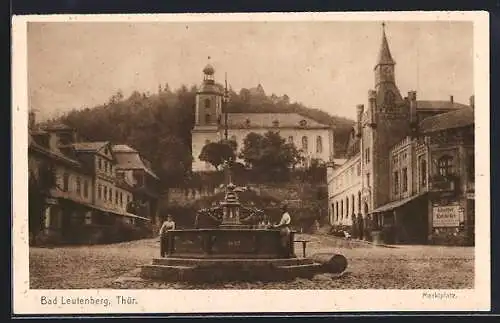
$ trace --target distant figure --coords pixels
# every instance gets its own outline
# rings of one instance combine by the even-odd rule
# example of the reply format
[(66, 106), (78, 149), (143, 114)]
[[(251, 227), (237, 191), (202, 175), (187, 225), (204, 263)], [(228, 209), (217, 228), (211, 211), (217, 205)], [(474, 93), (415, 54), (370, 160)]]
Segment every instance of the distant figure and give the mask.
[(169, 241), (168, 237), (167, 232), (171, 230), (175, 230), (175, 223), (173, 219), (172, 215), (168, 214), (167, 216), (167, 220), (163, 222), (159, 232), (160, 238), (160, 253), (162, 258), (166, 255), (169, 248)]
[(275, 228), (280, 228), (281, 242), (282, 246), (283, 254), (286, 258), (290, 256), (291, 247), (290, 249), (290, 240), (291, 228), (290, 230), (291, 219), (290, 215), (288, 211), (287, 205), (283, 204), (281, 208), (283, 213), (282, 214), (281, 219), (279, 223), (273, 226)]
[(345, 231), (342, 232), (344, 232), (344, 236), (347, 240), (351, 239), (351, 234), (349, 232)]

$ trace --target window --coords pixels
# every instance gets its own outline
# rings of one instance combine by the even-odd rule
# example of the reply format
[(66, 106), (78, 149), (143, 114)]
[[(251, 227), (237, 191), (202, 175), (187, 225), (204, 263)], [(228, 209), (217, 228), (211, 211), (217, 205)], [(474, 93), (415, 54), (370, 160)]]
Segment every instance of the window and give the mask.
[(303, 136), (302, 139), (302, 148), (304, 152), (307, 152), (308, 150), (308, 138), (305, 136)]
[(392, 91), (388, 90), (389, 91), (386, 91), (384, 99), (384, 104), (387, 106), (391, 106), (393, 105), (395, 100), (394, 93)]
[(112, 188), (109, 188), (109, 201), (112, 202), (113, 198), (113, 192)]
[(351, 195), (351, 214), (354, 215), (355, 213), (355, 196), (353, 195)]
[(421, 186), (426, 186), (427, 184), (427, 165), (426, 160), (422, 159), (420, 163), (420, 170)]
[(468, 156), (467, 173), (468, 171), (468, 180), (471, 182), (475, 182), (475, 156), (472, 154)]
[(340, 214), (342, 220), (343, 217), (343, 213), (344, 207), (343, 200), (341, 200), (340, 207)]
[(370, 173), (366, 173), (366, 183), (369, 188), (370, 186), (370, 178), (371, 180), (370, 176)]
[(211, 115), (210, 114), (206, 114), (205, 117), (205, 123), (207, 123), (207, 124), (211, 122)]
[(204, 100), (204, 105), (206, 109), (209, 109), (210, 107), (210, 98), (209, 100), (208, 98)]
[(104, 186), (104, 200), (107, 201), (108, 199), (108, 190), (107, 186)]
[(335, 210), (336, 219), (338, 222), (339, 218), (339, 205), (338, 201), (334, 204), (336, 205)]
[(365, 149), (365, 164), (368, 164), (370, 161), (370, 149), (369, 147)]
[(408, 172), (406, 167), (402, 169), (402, 183), (403, 185), (402, 190), (403, 192), (407, 192), (408, 190)]
[(85, 224), (92, 224), (92, 214), (91, 212), (87, 212), (85, 215)]
[(118, 204), (119, 200), (119, 192), (117, 191), (115, 191), (115, 204), (119, 205)]
[(399, 193), (399, 174), (396, 170), (393, 174), (393, 194), (396, 195)]
[(98, 198), (101, 199), (102, 199), (102, 187), (100, 183), (98, 186)]
[(294, 142), (294, 137), (293, 136), (289, 136), (288, 139), (288, 143), (293, 144)]
[(346, 218), (348, 218), (349, 214), (349, 197), (346, 197)]
[(98, 167), (100, 171), (103, 167), (103, 162), (101, 158), (97, 157), (98, 161)]
[(89, 194), (89, 188), (88, 181), (85, 180), (84, 183), (83, 190), (83, 194), (85, 198), (87, 198)]
[(438, 169), (439, 175), (446, 177), (452, 174), (453, 162), (453, 158), (450, 156), (445, 155), (438, 160)]
[(120, 205), (124, 206), (123, 205), (123, 194), (121, 191), (119, 194)]
[(361, 192), (358, 192), (358, 213), (361, 213)]
[(361, 166), (359, 162), (356, 167), (357, 169), (357, 176), (360, 176), (361, 174)]
[(316, 149), (317, 147), (316, 152), (318, 153), (322, 153), (323, 149), (322, 144), (322, 138), (321, 136), (317, 136), (316, 141)]
[(63, 176), (63, 189), (64, 191), (68, 191), (69, 189), (69, 175), (68, 173), (64, 173)]
[(79, 176), (77, 176), (76, 179), (76, 193), (80, 195), (81, 193), (81, 181)]

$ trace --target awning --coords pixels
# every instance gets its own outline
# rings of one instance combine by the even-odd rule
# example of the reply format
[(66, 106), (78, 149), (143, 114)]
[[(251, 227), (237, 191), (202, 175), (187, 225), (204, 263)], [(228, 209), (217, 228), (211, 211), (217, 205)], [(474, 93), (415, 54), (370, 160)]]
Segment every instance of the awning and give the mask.
[(114, 214), (128, 217), (141, 219), (144, 220), (151, 221), (149, 220), (151, 219), (139, 216), (138, 216), (134, 214), (126, 212), (121, 212), (117, 210), (114, 210), (96, 206), (91, 204), (84, 204), (92, 208), (105, 212), (113, 213)]
[(81, 205), (94, 209), (104, 212), (106, 212), (118, 215), (132, 218), (136, 218), (148, 221), (150, 221), (150, 219), (145, 217), (138, 216), (134, 214), (123, 211), (109, 209), (91, 204), (78, 201), (75, 200), (65, 196), (55, 196), (58, 198), (71, 201), (72, 202)]
[(371, 213), (378, 213), (388, 211), (404, 205), (413, 200), (426, 194), (427, 194), (427, 191), (420, 193), (401, 200), (393, 201), (381, 206), (370, 212)]

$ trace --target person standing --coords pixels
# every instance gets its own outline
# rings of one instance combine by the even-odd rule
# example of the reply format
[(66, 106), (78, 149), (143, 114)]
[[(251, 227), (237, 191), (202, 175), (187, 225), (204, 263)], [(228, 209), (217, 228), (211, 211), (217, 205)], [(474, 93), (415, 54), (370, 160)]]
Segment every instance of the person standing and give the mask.
[(283, 204), (281, 208), (282, 212), (281, 221), (277, 224), (273, 225), (274, 228), (280, 228), (281, 244), (283, 255), (287, 258), (291, 256), (291, 248), (290, 243), (291, 227), (290, 229), (291, 221), (291, 217), (288, 211), (287, 205)]
[(164, 257), (167, 253), (169, 249), (169, 241), (168, 237), (167, 232), (171, 230), (175, 230), (175, 223), (173, 219), (172, 215), (168, 214), (167, 216), (167, 220), (163, 222), (159, 232), (160, 238), (160, 251), (161, 257)]

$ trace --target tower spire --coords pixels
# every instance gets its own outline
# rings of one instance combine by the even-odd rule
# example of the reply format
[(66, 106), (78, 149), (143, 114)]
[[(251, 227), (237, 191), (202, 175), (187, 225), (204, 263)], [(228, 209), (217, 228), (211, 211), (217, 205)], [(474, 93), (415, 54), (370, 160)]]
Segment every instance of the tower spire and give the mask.
[(392, 57), (389, 47), (385, 31), (385, 27), (386, 25), (384, 21), (382, 24), (382, 41), (377, 63), (377, 65), (382, 65), (395, 64), (395, 62)]

